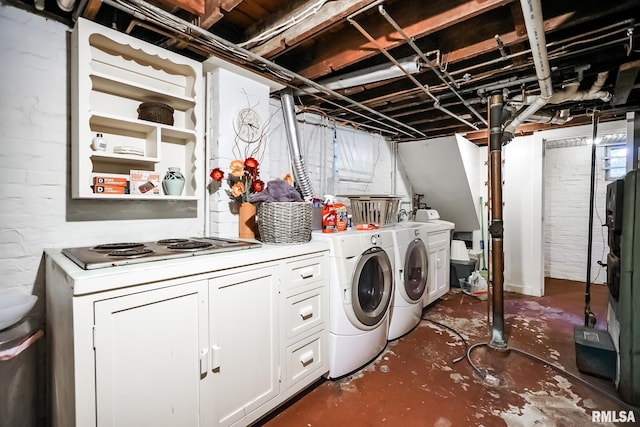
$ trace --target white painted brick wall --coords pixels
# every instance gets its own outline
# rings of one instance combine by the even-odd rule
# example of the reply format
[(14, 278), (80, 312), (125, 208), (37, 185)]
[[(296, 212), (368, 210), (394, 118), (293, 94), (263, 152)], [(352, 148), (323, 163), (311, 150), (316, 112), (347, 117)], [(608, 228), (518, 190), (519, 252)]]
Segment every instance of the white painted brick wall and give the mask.
[[(69, 115), (70, 111), (68, 66), (70, 53), (68, 49), (69, 27), (10, 6), (0, 5), (0, 57), (4, 58), (0, 71), (0, 229), (0, 293), (17, 292), (43, 294), (44, 284), (42, 255), (45, 248), (83, 246), (105, 241), (138, 240), (152, 240), (165, 237), (168, 229), (176, 236), (198, 235), (204, 231), (204, 219), (200, 214), (169, 219), (170, 215), (162, 216), (162, 209), (144, 202), (115, 206), (90, 200), (80, 201), (70, 199), (70, 152)], [(320, 195), (328, 191), (331, 182), (332, 131), (315, 126), (304, 129), (303, 152), (315, 189)], [(264, 167), (265, 177), (280, 177), (289, 170), (289, 158), (286, 138), (270, 138)], [(391, 184), (389, 143), (375, 142), (381, 146), (381, 157), (368, 191), (388, 191)], [(93, 211), (97, 218), (110, 209), (137, 211), (160, 211), (155, 218), (144, 219), (90, 220)], [(89, 220), (72, 220), (80, 211), (89, 213)], [(222, 214), (214, 213), (211, 221), (231, 221)], [(362, 138), (370, 138), (364, 132)]]
[[(590, 187), (591, 145), (546, 149), (544, 164), (544, 216), (544, 249), (544, 269), (546, 277), (580, 281), (585, 281), (587, 268), (588, 226)], [(608, 251), (606, 228), (601, 226), (605, 220), (606, 182), (602, 168), (603, 147), (597, 147), (596, 175), (597, 179), (594, 213), (591, 279), (592, 283), (606, 283), (606, 270), (598, 265), (597, 261), (605, 262)]]
[[(68, 62), (69, 27), (8, 5), (0, 4), (0, 57), (4, 60), (0, 72), (0, 185), (0, 293), (33, 293), (44, 295), (43, 250), (49, 247), (81, 246), (105, 241), (138, 240), (152, 240), (165, 236), (168, 229), (177, 236), (202, 234), (203, 222), (202, 216), (171, 218), (167, 215), (152, 219), (86, 220), (79, 221), (68, 219), (80, 211), (99, 216), (105, 211), (123, 208), (93, 201), (70, 200), (70, 115)], [(132, 203), (125, 208), (136, 212), (169, 209), (155, 205), (145, 205), (143, 200), (140, 204)]]

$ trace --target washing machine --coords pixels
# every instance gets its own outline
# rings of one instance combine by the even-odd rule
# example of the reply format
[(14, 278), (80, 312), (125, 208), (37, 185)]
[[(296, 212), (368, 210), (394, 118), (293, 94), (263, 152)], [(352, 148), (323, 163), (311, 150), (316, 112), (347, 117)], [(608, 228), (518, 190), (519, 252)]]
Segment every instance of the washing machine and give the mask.
[(330, 246), (329, 335), (328, 343), (329, 365), (329, 378), (333, 379), (341, 377), (360, 369), (380, 354), (386, 346), (389, 326), (389, 313), (394, 290), (394, 275), (395, 251), (393, 229), (380, 229), (372, 231), (350, 230), (334, 233), (313, 232), (313, 239), (324, 239), (330, 241)]
[(394, 340), (408, 333), (420, 323), (424, 300), (424, 296), (427, 291), (429, 264), (427, 246), (426, 233), (420, 233), (422, 224), (413, 222), (400, 222), (394, 226), (395, 262), (395, 286), (394, 296), (391, 307), (388, 340)]

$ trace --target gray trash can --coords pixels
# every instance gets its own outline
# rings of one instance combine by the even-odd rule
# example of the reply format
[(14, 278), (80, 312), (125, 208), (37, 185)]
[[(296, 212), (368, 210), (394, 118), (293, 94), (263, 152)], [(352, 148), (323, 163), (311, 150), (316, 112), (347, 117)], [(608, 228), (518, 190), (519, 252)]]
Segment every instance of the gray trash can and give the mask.
[(460, 260), (450, 259), (450, 283), (451, 287), (461, 287), (459, 281), (461, 279), (467, 279), (473, 272), (476, 268), (476, 260)]
[(35, 319), (28, 318), (21, 322), (0, 332), (0, 426), (23, 427), (32, 427), (44, 425), (42, 396), (44, 388), (39, 361), (39, 356), (42, 352), (43, 332), (39, 324)]

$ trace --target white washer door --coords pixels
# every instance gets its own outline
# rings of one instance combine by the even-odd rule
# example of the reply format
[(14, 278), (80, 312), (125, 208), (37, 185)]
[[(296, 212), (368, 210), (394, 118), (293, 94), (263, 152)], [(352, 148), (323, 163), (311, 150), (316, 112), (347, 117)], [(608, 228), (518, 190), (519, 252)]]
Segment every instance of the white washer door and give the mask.
[(361, 324), (370, 327), (378, 325), (387, 314), (393, 291), (393, 276), (391, 263), (385, 251), (379, 247), (373, 247), (363, 253), (355, 269), (351, 290), (351, 305), (355, 316)]
[(406, 252), (403, 274), (403, 285), (400, 290), (403, 297), (408, 303), (416, 303), (422, 299), (427, 286), (428, 272), (428, 255), (425, 245), (421, 239), (414, 239), (409, 245)]

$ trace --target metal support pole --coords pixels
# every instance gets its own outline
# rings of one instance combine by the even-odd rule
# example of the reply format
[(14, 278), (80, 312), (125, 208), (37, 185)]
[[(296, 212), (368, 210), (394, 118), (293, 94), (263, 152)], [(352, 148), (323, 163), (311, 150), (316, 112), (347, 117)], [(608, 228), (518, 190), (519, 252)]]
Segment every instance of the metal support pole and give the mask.
[(598, 111), (594, 111), (593, 116), (593, 127), (591, 150), (590, 194), (589, 214), (587, 259), (586, 274), (585, 299), (584, 326), (589, 327), (594, 327), (596, 323), (596, 316), (590, 309), (590, 304), (591, 298), (590, 294), (591, 278), (591, 273), (593, 237), (593, 225), (594, 207), (595, 185), (596, 153), (597, 142)]

